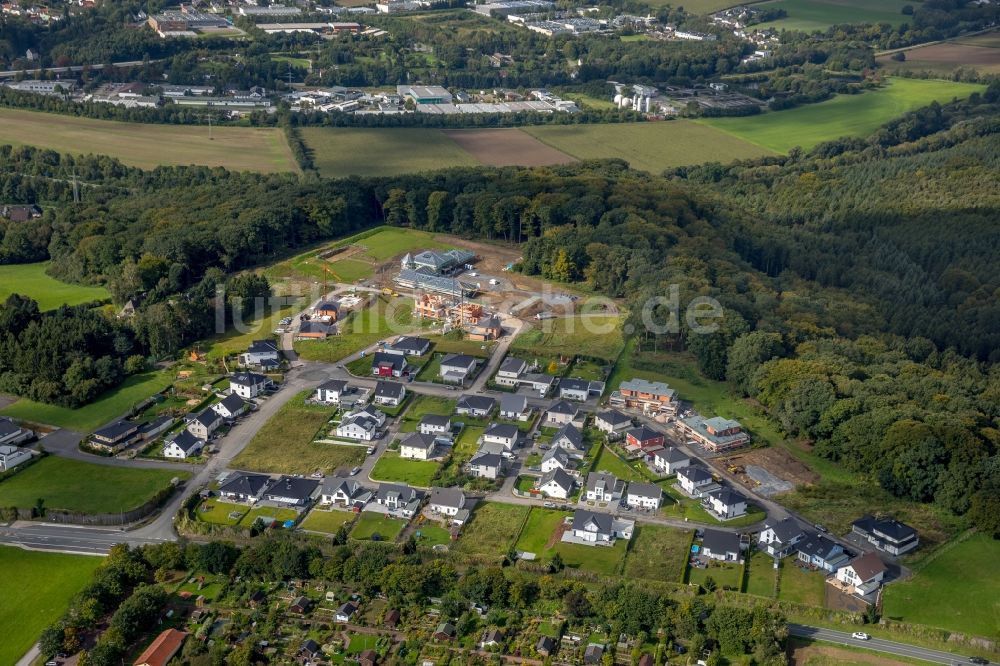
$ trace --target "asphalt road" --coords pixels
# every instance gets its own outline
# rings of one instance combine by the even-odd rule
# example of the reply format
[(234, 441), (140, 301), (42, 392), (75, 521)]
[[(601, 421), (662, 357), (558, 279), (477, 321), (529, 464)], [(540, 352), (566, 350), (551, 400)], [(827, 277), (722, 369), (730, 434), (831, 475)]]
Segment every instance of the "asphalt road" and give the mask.
[(824, 641), (852, 647), (867, 649), (887, 654), (921, 660), (938, 664), (954, 665), (971, 663), (967, 657), (873, 637), (868, 640), (853, 639), (850, 633), (796, 624), (789, 624), (790, 635), (798, 637)]

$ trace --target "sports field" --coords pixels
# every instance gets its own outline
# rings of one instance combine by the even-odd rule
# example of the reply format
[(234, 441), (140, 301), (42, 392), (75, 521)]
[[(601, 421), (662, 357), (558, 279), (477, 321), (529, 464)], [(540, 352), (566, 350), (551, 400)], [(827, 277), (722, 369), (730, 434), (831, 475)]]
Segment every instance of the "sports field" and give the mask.
[(557, 125), (526, 127), (522, 129), (546, 144), (578, 159), (620, 158), (626, 160), (634, 168), (657, 173), (672, 167), (715, 161), (726, 163), (736, 160), (757, 157), (772, 153), (767, 148), (752, 144), (733, 135), (719, 132), (705, 125), (683, 120), (666, 122), (603, 124)]
[(281, 129), (269, 128), (213, 127), (210, 141), (208, 127), (130, 123), (117, 121), (110, 121), (4, 108), (0, 110), (0, 144), (32, 145), (65, 153), (110, 155), (129, 165), (147, 169), (162, 165), (190, 165), (221, 166), (229, 169), (263, 172), (298, 171), (297, 165)]
[(893, 78), (884, 88), (855, 95), (839, 95), (827, 101), (778, 112), (770, 112), (757, 116), (704, 119), (697, 122), (720, 130), (771, 151), (785, 153), (795, 146), (809, 149), (822, 142), (845, 136), (867, 137), (880, 126), (891, 119), (936, 101), (944, 103), (956, 97), (963, 98), (974, 92), (984, 90), (982, 85), (936, 80)]
[[(104, 287), (71, 284), (59, 281), (44, 273), (50, 262), (37, 262), (39, 263), (6, 265), (0, 266), (0, 302), (4, 301), (10, 294), (15, 293), (32, 298), (38, 303), (41, 310), (54, 309), (64, 304), (75, 305), (110, 298), (110, 294)], [(0, 134), (4, 131), (0, 127)]]
[(4, 627), (4, 639), (0, 641), (0, 664), (14, 664), (26, 653), (47, 625), (59, 618), (69, 604), (70, 599), (84, 587), (103, 558), (27, 551), (10, 547), (0, 547), (0, 569), (5, 573), (0, 578), (0, 626)]
[(478, 161), (440, 130), (419, 128), (304, 128), (300, 131), (305, 142), (312, 150), (316, 166), (322, 175), (327, 177), (362, 176), (389, 176), (463, 166), (478, 166)]
[(905, 0), (773, 0), (758, 5), (762, 8), (782, 8), (788, 13), (786, 18), (753, 26), (760, 29), (771, 28), (779, 30), (797, 30), (806, 31), (825, 30), (833, 25), (849, 23), (888, 23), (897, 25), (909, 18), (901, 13), (903, 5), (910, 4)]
[(1000, 558), (1000, 541), (981, 534), (976, 534), (966, 540), (943, 546), (939, 556), (930, 555), (931, 560), (910, 579), (886, 587), (884, 595), (884, 615), (890, 619), (939, 627), (944, 629), (992, 638), (1000, 635), (1000, 572), (995, 565)]
[(53, 456), (49, 456), (0, 483), (0, 506), (26, 508), (35, 507), (37, 500), (42, 499), (46, 508), (71, 510), (86, 513), (111, 513), (130, 510), (139, 506), (169, 484), (173, 478), (188, 478), (190, 473), (171, 470), (127, 468), (91, 463)]

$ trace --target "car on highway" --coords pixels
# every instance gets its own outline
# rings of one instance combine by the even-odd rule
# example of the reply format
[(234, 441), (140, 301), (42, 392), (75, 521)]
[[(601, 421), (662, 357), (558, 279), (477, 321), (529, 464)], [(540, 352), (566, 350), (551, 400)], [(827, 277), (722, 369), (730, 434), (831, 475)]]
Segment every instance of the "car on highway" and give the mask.
[(969, 658), (969, 662), (979, 665), (986, 665), (990, 663), (989, 659), (979, 656), (974, 656)]
[(851, 637), (858, 640), (866, 641), (870, 639), (870, 635), (864, 632), (854, 632)]

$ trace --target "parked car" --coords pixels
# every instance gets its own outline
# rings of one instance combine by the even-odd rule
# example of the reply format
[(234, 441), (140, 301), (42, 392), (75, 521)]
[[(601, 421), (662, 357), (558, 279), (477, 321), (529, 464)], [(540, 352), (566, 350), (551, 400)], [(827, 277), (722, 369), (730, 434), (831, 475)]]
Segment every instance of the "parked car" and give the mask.
[(870, 637), (867, 633), (863, 632), (854, 632), (851, 637), (858, 640), (866, 641), (870, 639)]
[(543, 505), (544, 508), (548, 508), (550, 509), (555, 508), (555, 504), (552, 502), (544, 502)]
[(821, 532), (827, 532), (828, 530), (824, 525), (820, 524), (816, 524), (815, 523), (814, 528)]
[(357, 475), (360, 472), (362, 468), (360, 466), (356, 466), (351, 470), (350, 475), (355, 476), (353, 475)]

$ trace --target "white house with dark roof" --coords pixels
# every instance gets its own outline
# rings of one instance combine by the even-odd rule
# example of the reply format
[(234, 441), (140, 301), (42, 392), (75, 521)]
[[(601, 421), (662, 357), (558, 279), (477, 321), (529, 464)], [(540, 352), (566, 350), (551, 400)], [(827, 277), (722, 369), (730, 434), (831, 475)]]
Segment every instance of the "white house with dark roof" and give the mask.
[(500, 365), (494, 378), (494, 380), (497, 384), (510, 387), (517, 386), (520, 378), (527, 370), (528, 366), (526, 361), (509, 355)]
[(376, 493), (376, 502), (386, 507), (389, 511), (408, 518), (412, 517), (418, 509), (423, 497), (418, 491), (404, 484), (382, 483)]
[(500, 418), (524, 422), (529, 420), (532, 410), (525, 396), (513, 394), (506, 394), (501, 397), (499, 405), (499, 414)]
[(207, 441), (211, 436), (223, 423), (223, 417), (211, 408), (205, 410), (190, 420), (187, 424), (187, 430), (191, 432), (194, 436)]
[(758, 539), (758, 548), (777, 558), (784, 557), (794, 552), (796, 545), (805, 538), (806, 534), (797, 521), (791, 518), (786, 518), (779, 521), (766, 521), (764, 528), (760, 533)]
[(545, 425), (550, 426), (560, 426), (578, 421), (579, 408), (565, 400), (560, 400), (551, 406), (545, 413)]
[(658, 486), (651, 483), (635, 482), (629, 482), (626, 494), (626, 505), (636, 508), (654, 511), (660, 508), (662, 501), (662, 489)]
[(243, 473), (235, 473), (227, 477), (218, 488), (219, 497), (232, 501), (253, 503), (260, 499), (271, 482), (270, 477), (261, 474)]
[(222, 418), (231, 420), (239, 417), (248, 411), (250, 406), (244, 399), (235, 394), (231, 394), (219, 402), (211, 405), (211, 409)]
[(404, 385), (395, 382), (379, 381), (376, 385), (373, 400), (375, 403), (388, 406), (398, 406), (405, 400), (406, 394), (406, 389)]
[(581, 402), (588, 400), (591, 394), (591, 384), (589, 381), (576, 378), (564, 378), (559, 381), (558, 390), (559, 388), (559, 398), (567, 400), (573, 400)]
[(13, 446), (29, 440), (34, 436), (34, 431), (22, 427), (11, 419), (6, 417), (0, 417), (0, 445), (6, 445)]
[(586, 453), (587, 447), (582, 433), (573, 424), (566, 424), (559, 429), (553, 436), (548, 445), (552, 448), (561, 448), (574, 458), (582, 458)]
[(164, 442), (162, 453), (164, 457), (176, 459), (187, 459), (197, 456), (203, 449), (205, 442), (203, 439), (197, 437), (188, 430), (183, 430)]
[(322, 403), (335, 405), (340, 404), (341, 396), (347, 392), (348, 388), (348, 381), (331, 379), (320, 384), (316, 389), (314, 396), (315, 400)]
[(92, 432), (90, 439), (90, 445), (112, 452), (117, 452), (130, 443), (138, 434), (141, 424), (130, 420), (119, 420)]
[(382, 414), (382, 422), (374, 415), (369, 410), (360, 410), (348, 414), (343, 417), (335, 432), (337, 437), (361, 441), (370, 441), (376, 439), (384, 419)]
[(464, 383), (474, 371), (480, 359), (464, 354), (447, 354), (442, 358), (439, 371), (439, 376), (445, 383), (460, 384)]
[(468, 471), (472, 476), (496, 479), (503, 475), (504, 471), (504, 460), (502, 456), (491, 453), (479, 452), (472, 457), (467, 465)]
[(318, 494), (320, 482), (315, 479), (287, 476), (281, 476), (267, 487), (263, 494), (263, 500), (293, 506), (303, 506), (307, 504)]
[(561, 468), (557, 467), (546, 473), (536, 482), (536, 488), (548, 497), (559, 499), (568, 499), (574, 488), (576, 483), (575, 478), (566, 472)]
[(240, 357), (240, 361), (241, 365), (249, 367), (258, 367), (266, 369), (271, 369), (275, 368), (280, 364), (281, 356), (276, 340), (265, 339), (263, 340), (254, 340), (245, 352)]
[(703, 533), (701, 552), (707, 557), (716, 560), (738, 562), (742, 561), (742, 546), (739, 534), (726, 531), (706, 528)]
[(24, 463), (31, 459), (32, 455), (29, 450), (10, 445), (5, 444), (0, 446), (0, 471), (8, 471), (19, 465)]
[(663, 472), (668, 475), (675, 474), (682, 468), (690, 466), (690, 457), (681, 450), (674, 447), (666, 447), (653, 453), (653, 464), (654, 468)]
[(230, 381), (229, 392), (237, 395), (246, 400), (253, 399), (273, 387), (273, 381), (269, 378), (260, 374), (249, 372), (235, 374), (231, 376)]
[(604, 472), (590, 472), (587, 476), (585, 487), (585, 498), (589, 501), (608, 502), (612, 502), (621, 498), (625, 488), (625, 481), (617, 478), (612, 474)]
[(397, 378), (410, 375), (410, 368), (405, 356), (400, 354), (393, 354), (379, 351), (372, 354), (372, 375), (379, 377)]
[(823, 535), (811, 533), (797, 543), (795, 547), (799, 561), (830, 573), (836, 572), (838, 568), (848, 563), (850, 558), (845, 552), (842, 546)]
[(701, 497), (709, 486), (718, 486), (713, 477), (705, 468), (697, 466), (689, 466), (677, 470), (677, 480), (679, 485), (685, 492), (694, 497)]
[(874, 552), (864, 554), (837, 569), (836, 578), (839, 582), (848, 587), (851, 593), (860, 597), (864, 597), (876, 592), (881, 585), (888, 568)]
[(718, 519), (726, 520), (745, 515), (747, 510), (747, 498), (740, 493), (727, 487), (722, 488), (707, 494), (707, 506), (710, 512), (714, 514)]
[(374, 495), (373, 491), (363, 486), (352, 478), (335, 476), (324, 479), (320, 492), (320, 503), (328, 505), (337, 504), (347, 507), (362, 505), (373, 499)]
[(421, 460), (427, 460), (435, 457), (436, 445), (436, 440), (435, 436), (417, 432), (413, 432), (404, 437), (401, 441), (399, 451), (400, 458), (405, 458)]
[(632, 427), (632, 418), (614, 409), (610, 409), (599, 413), (595, 416), (594, 425), (598, 430), (612, 436), (621, 436), (624, 432)]
[(431, 511), (435, 513), (451, 517), (458, 515), (460, 511), (466, 508), (467, 500), (461, 488), (453, 487), (455, 488), (433, 488), (428, 505)]
[(425, 414), (418, 423), (417, 432), (428, 435), (445, 436), (450, 436), (452, 430), (451, 417), (445, 415)]
[(421, 356), (429, 352), (431, 347), (431, 343), (429, 339), (421, 337), (411, 336), (401, 336), (394, 342), (385, 348), (386, 353), (410, 356)]
[(598, 545), (613, 546), (617, 538), (631, 539), (634, 528), (634, 521), (615, 519), (612, 515), (580, 509), (576, 509), (572, 518), (572, 531), (564, 534), (563, 539), (569, 541), (575, 540), (588, 545)]
[(481, 437), (481, 443), (491, 443), (503, 445), (507, 450), (511, 450), (516, 447), (520, 434), (518, 427), (512, 424), (492, 423), (486, 428)]
[(540, 468), (543, 473), (547, 473), (557, 469), (569, 470), (573, 467), (569, 453), (561, 447), (553, 446), (548, 449), (542, 457)]
[(472, 395), (463, 395), (458, 400), (456, 406), (456, 414), (467, 415), (476, 418), (485, 418), (497, 407), (497, 401), (493, 398), (484, 396)]
[(919, 542), (917, 533), (915, 529), (892, 518), (877, 519), (870, 515), (866, 515), (852, 523), (852, 532), (864, 538), (879, 550), (897, 556), (910, 551), (917, 547)]

